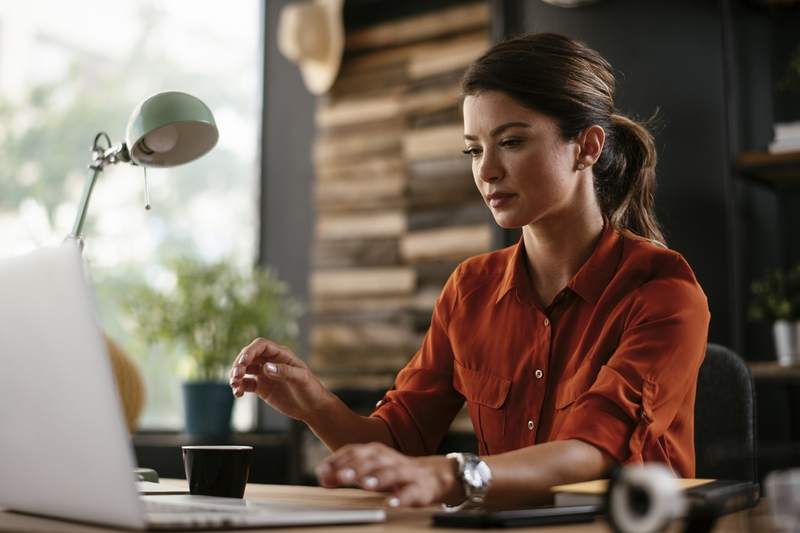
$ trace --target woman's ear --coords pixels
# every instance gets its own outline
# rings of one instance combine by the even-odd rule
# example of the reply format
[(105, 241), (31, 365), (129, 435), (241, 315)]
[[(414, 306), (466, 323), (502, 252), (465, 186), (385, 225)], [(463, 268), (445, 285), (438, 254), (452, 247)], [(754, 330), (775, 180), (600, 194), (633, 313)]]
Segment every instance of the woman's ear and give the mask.
[(580, 135), (578, 141), (580, 149), (578, 160), (576, 163), (579, 167), (587, 167), (593, 165), (599, 158), (602, 152), (605, 140), (605, 132), (603, 128), (597, 125), (592, 125), (584, 130)]

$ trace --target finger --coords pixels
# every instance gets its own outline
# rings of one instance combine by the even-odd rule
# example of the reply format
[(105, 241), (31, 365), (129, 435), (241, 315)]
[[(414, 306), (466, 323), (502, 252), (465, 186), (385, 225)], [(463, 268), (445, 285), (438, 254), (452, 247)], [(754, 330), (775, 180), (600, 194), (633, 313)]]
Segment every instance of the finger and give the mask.
[(390, 507), (417, 507), (429, 505), (433, 503), (431, 494), (422, 487), (422, 485), (415, 483), (409, 483), (398, 488), (386, 501)]
[(335, 466), (325, 462), (321, 463), (316, 469), (317, 478), (322, 486), (356, 485), (369, 490), (385, 490), (392, 487), (380, 482), (379, 472), (390, 472), (399, 468), (388, 456), (373, 456), (361, 460), (355, 459), (351, 462), (345, 461), (338, 462)]
[(258, 387), (258, 379), (254, 377), (250, 376), (246, 376), (235, 382), (232, 380), (230, 383), (231, 388), (233, 389), (233, 392), (236, 397), (241, 397), (246, 392), (255, 392)]
[(391, 467), (383, 468), (377, 467), (359, 478), (358, 484), (362, 489), (383, 492), (392, 492), (405, 482), (409, 482), (409, 477), (406, 472), (404, 467)]
[(318, 468), (318, 478), (324, 486), (337, 483), (344, 484), (360, 484), (360, 480), (379, 469), (394, 468), (399, 468), (408, 460), (403, 455), (383, 445), (377, 443), (346, 445), (323, 461)]
[(268, 361), (261, 366), (259, 375), (273, 380), (277, 380), (295, 384), (300, 384), (305, 382), (308, 377), (308, 373), (307, 369), (285, 364)]
[(231, 369), (229, 373), (229, 379), (233, 380), (234, 379), (238, 379), (242, 377), (243, 377), (246, 372), (246, 369), (240, 366), (235, 365)]
[(352, 444), (343, 446), (323, 460), (316, 468), (317, 477), (322, 487), (335, 487), (343, 484), (347, 484), (355, 480), (355, 471), (350, 466), (353, 462), (353, 454), (354, 450), (363, 445), (355, 444)]
[(235, 364), (246, 367), (254, 362), (260, 356), (272, 361), (295, 366), (301, 366), (302, 364), (298, 358), (287, 348), (272, 341), (262, 338), (258, 338), (253, 341), (240, 352)]

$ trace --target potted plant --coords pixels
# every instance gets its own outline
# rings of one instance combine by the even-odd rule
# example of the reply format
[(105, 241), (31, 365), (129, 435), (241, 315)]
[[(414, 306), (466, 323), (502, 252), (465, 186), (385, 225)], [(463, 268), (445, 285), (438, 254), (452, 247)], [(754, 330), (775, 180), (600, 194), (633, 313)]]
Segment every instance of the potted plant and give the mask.
[(245, 273), (228, 261), (205, 263), (195, 258), (182, 258), (168, 261), (167, 265), (174, 274), (174, 285), (169, 288), (156, 288), (144, 283), (131, 287), (125, 305), (135, 317), (135, 334), (148, 343), (161, 345), (181, 357), (180, 367), (184, 379), (183, 390), (186, 431), (191, 434), (205, 434), (224, 435), (229, 433), (233, 398), (228, 385), (228, 374), (232, 361), (241, 349), (259, 335), (286, 344), (293, 344), (297, 337), (300, 306), (289, 294), (286, 284), (276, 278), (269, 270), (257, 268)]
[(751, 286), (752, 299), (749, 311), (750, 318), (756, 320), (771, 320), (773, 324), (773, 331), (778, 361), (782, 366), (800, 364), (800, 264), (796, 264), (793, 268), (786, 270), (778, 269), (770, 272), (763, 278), (753, 282)]

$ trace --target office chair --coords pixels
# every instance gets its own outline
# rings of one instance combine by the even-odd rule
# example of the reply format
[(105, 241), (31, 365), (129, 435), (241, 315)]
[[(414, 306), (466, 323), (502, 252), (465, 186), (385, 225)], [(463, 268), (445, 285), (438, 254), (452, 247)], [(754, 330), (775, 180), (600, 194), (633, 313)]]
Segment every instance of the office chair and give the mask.
[(695, 436), (696, 478), (730, 479), (757, 482), (756, 451), (755, 399), (754, 384), (748, 367), (738, 355), (726, 347), (708, 343), (705, 359), (700, 368), (697, 385), (695, 409)]

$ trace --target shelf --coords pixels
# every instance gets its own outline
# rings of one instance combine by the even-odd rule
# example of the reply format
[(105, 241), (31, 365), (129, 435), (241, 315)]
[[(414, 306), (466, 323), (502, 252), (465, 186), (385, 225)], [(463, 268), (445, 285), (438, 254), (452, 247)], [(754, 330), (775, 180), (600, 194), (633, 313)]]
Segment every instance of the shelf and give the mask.
[(739, 155), (736, 162), (737, 169), (743, 174), (755, 180), (775, 187), (800, 186), (800, 151), (773, 154), (764, 152), (744, 152)]
[(762, 380), (783, 381), (796, 382), (800, 383), (800, 365), (786, 366), (782, 366), (775, 362), (749, 362), (748, 365), (754, 380)]

